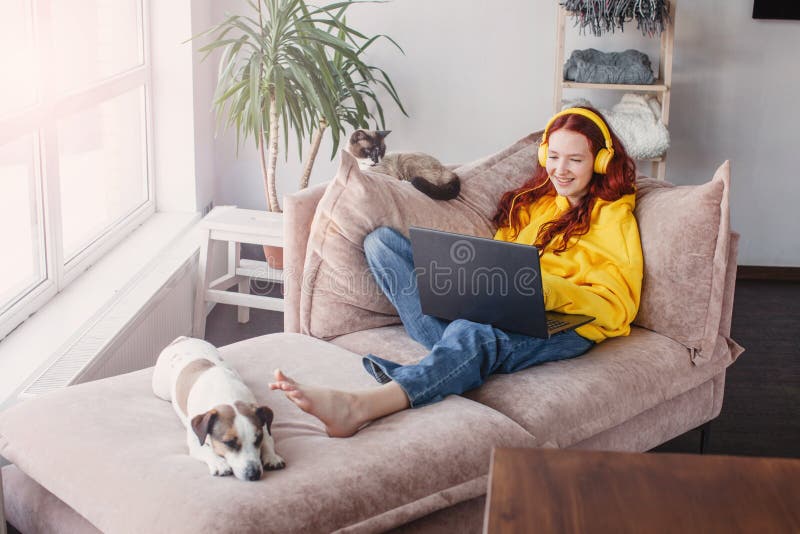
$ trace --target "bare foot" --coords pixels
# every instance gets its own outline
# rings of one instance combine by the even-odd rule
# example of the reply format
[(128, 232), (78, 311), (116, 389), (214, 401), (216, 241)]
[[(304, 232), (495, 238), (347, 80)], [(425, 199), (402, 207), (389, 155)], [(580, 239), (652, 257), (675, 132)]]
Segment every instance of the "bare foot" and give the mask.
[(325, 425), (327, 434), (332, 437), (349, 437), (356, 433), (362, 425), (369, 421), (360, 415), (358, 394), (323, 387), (309, 386), (299, 383), (282, 373), (281, 369), (276, 369), (274, 373), (276, 381), (269, 384), (270, 389), (284, 391), (285, 395), (301, 409), (321, 420)]

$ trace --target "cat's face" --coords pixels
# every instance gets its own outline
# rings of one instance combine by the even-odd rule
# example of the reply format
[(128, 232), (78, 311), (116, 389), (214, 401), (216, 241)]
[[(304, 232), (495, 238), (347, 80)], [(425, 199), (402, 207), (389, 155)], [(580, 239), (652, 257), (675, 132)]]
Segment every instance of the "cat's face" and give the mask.
[(358, 129), (352, 134), (349, 140), (347, 148), (348, 152), (356, 158), (361, 169), (367, 169), (378, 164), (384, 156), (386, 151), (386, 146), (384, 140), (391, 131), (370, 131)]

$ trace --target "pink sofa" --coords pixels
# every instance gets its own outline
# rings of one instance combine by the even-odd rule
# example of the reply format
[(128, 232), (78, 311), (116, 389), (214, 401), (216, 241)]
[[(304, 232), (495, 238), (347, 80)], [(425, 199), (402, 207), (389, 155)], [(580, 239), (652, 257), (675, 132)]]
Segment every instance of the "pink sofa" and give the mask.
[(411, 532), (480, 532), (492, 446), (518, 446), (645, 451), (717, 417), (722, 405), (726, 369), (743, 350), (729, 338), (735, 277), (737, 235), (730, 232), (728, 218), (729, 167), (726, 162), (706, 185), (678, 187), (644, 178), (639, 181), (637, 212), (646, 263), (642, 305), (630, 336), (603, 342), (581, 357), (491, 378), (484, 386), (464, 396), (451, 396), (441, 403), (385, 417), (348, 439), (328, 439), (321, 424), (265, 385), (272, 369), (279, 366), (305, 381), (354, 388), (377, 386), (361, 367), (359, 355), (369, 352), (401, 362), (415, 362), (426, 351), (406, 335), (395, 314), (366, 271), (361, 244), (366, 233), (380, 224), (405, 229), (413, 223), (487, 236), (493, 230), (489, 220), (500, 193), (524, 180), (536, 159), (536, 133), (495, 154), (456, 168), (462, 179), (462, 196), (452, 202), (435, 203), (405, 183), (361, 173), (345, 153), (335, 180), (287, 197), (285, 205), (286, 332), (251, 339), (220, 349), (275, 414), (273, 429), (278, 451), (287, 461), (287, 467), (255, 483), (209, 477), (204, 465), (185, 455), (182, 430), (169, 405), (153, 396), (149, 388), (151, 369), (73, 387), (24, 403), (0, 414), (0, 453), (15, 464), (3, 469), (6, 515), (22, 532), (183, 532), (212, 529), (225, 532), (381, 532), (394, 529)]

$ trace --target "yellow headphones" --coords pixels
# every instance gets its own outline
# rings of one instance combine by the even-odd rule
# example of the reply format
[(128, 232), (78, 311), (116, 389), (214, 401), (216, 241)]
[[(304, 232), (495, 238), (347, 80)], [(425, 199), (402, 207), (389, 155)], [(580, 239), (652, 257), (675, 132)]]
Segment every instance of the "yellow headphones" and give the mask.
[(548, 154), (548, 146), (547, 137), (548, 131), (553, 122), (559, 117), (564, 115), (575, 114), (583, 116), (589, 119), (598, 126), (604, 137), (606, 145), (605, 148), (600, 149), (595, 158), (594, 165), (594, 172), (601, 174), (605, 174), (614, 154), (610, 132), (606, 124), (596, 113), (584, 108), (568, 108), (554, 115), (546, 125), (538, 151), (538, 159), (541, 166), (545, 168)]

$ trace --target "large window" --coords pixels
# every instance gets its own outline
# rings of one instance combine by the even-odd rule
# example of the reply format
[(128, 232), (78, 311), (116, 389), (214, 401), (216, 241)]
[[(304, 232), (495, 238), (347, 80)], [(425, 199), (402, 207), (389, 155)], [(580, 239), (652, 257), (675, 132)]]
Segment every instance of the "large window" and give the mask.
[(0, 5), (0, 177), (0, 333), (1, 338), (88, 267), (154, 210), (150, 149), (150, 68), (147, 50), (147, 0), (1, 0)]

